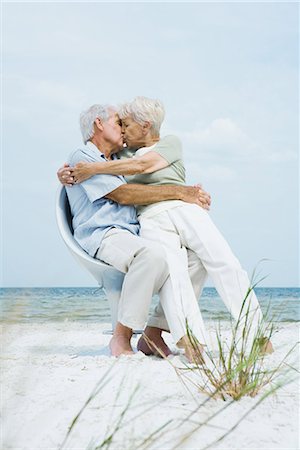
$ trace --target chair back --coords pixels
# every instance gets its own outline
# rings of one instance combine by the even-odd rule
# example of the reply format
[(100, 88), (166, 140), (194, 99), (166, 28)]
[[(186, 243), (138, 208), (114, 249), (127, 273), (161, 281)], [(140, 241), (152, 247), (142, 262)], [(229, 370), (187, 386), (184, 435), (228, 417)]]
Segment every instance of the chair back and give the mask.
[[(93, 258), (82, 249), (73, 236), (72, 217), (69, 203), (65, 188), (62, 185), (58, 190), (56, 202), (56, 217), (59, 230), (62, 238), (69, 250), (78, 262), (87, 269), (97, 281), (100, 286), (104, 286), (104, 278), (108, 277), (113, 279), (114, 277), (119, 278), (120, 272), (111, 266), (97, 259)], [(118, 287), (119, 283), (117, 283)]]

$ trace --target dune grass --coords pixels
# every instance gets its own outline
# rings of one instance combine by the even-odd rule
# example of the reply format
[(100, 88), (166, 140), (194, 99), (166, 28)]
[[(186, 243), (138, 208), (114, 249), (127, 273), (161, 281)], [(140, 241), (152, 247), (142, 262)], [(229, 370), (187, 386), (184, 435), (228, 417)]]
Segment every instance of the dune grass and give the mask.
[[(269, 355), (267, 351), (276, 331), (274, 316), (268, 321), (265, 316), (258, 325), (254, 320), (254, 311), (251, 312), (249, 298), (257, 283), (250, 286), (244, 298), (238, 320), (231, 327), (231, 336), (228, 343), (223, 338), (220, 323), (215, 332), (217, 351), (213, 352), (207, 345), (205, 351), (193, 334), (187, 322), (186, 329), (194, 360), (189, 363), (183, 361), (183, 367), (176, 367), (169, 358), (166, 359), (174, 368), (180, 379), (188, 389), (192, 385), (198, 392), (206, 395), (207, 400), (199, 401), (194, 410), (187, 416), (183, 417), (180, 426), (187, 422), (195, 422), (194, 418), (201, 409), (205, 407), (207, 401), (221, 399), (224, 403), (223, 407), (207, 417), (204, 421), (195, 423), (187, 433), (183, 434), (182, 438), (170, 448), (178, 449), (203, 427), (209, 425), (215, 417), (222, 413), (237, 401), (246, 396), (254, 398), (258, 396), (258, 400), (250, 404), (250, 408), (227, 430), (207, 445), (201, 447), (201, 450), (212, 448), (227, 437), (252, 412), (268, 397), (274, 394), (281, 388), (299, 379), (299, 371), (289, 360), (299, 343), (298, 341), (290, 348), (279, 363), (272, 367), (267, 359)], [(164, 358), (158, 347), (145, 336), (146, 342)]]
[[(184, 363), (184, 367), (180, 368), (173, 366), (183, 383), (192, 383), (198, 391), (207, 395), (212, 398), (231, 399), (236, 401), (245, 396), (255, 397), (263, 388), (268, 387), (270, 392), (275, 389), (277, 380), (281, 384), (287, 373), (295, 371), (294, 367), (289, 365), (287, 361), (300, 342), (294, 344), (282, 359), (282, 361), (274, 367), (270, 367), (266, 359), (272, 347), (271, 343), (276, 330), (275, 324), (277, 317), (269, 317), (270, 304), (263, 318), (258, 322), (256, 316), (257, 311), (251, 310), (251, 295), (258, 284), (265, 280), (266, 275), (258, 279), (258, 266), (265, 260), (261, 260), (253, 271), (250, 285), (243, 300), (237, 321), (234, 324), (231, 320), (231, 337), (228, 342), (223, 339), (220, 322), (215, 332), (217, 351), (212, 351), (209, 345), (205, 345), (205, 352), (193, 334), (188, 322), (186, 322), (186, 333), (191, 350), (192, 358), (191, 364)], [(164, 356), (154, 343), (144, 336), (149, 346), (156, 350), (159, 355)]]
[[(272, 388), (272, 384), (287, 371), (292, 368), (287, 365), (288, 357), (299, 343), (295, 343), (276, 367), (269, 368), (266, 362), (272, 339), (276, 331), (273, 321), (264, 318), (258, 323), (254, 320), (255, 311), (251, 310), (251, 293), (258, 282), (248, 289), (242, 304), (238, 319), (232, 326), (232, 332), (229, 342), (223, 339), (220, 323), (215, 332), (217, 347), (217, 352), (212, 352), (209, 345), (205, 346), (205, 352), (193, 334), (186, 321), (186, 331), (193, 356), (191, 363), (184, 363), (184, 367), (180, 368), (173, 366), (183, 382), (192, 383), (199, 391), (213, 398), (229, 399), (238, 400), (245, 396), (255, 397), (264, 387), (268, 386)], [(145, 340), (164, 358), (159, 349), (145, 335)]]

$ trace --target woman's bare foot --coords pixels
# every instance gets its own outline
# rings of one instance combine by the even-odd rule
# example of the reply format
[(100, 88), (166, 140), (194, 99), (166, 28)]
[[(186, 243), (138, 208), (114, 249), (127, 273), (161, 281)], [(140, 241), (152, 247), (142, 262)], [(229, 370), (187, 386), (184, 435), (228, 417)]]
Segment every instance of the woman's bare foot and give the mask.
[(123, 355), (130, 355), (134, 354), (130, 342), (132, 335), (132, 329), (125, 326), (118, 322), (114, 331), (114, 334), (109, 344), (111, 355), (117, 357)]
[(205, 363), (204, 358), (204, 344), (193, 342), (193, 344), (187, 335), (181, 338), (176, 345), (180, 348), (183, 348), (185, 352), (185, 355), (189, 362), (201, 365)]
[(137, 344), (137, 350), (143, 352), (146, 356), (153, 355), (161, 357), (166, 357), (173, 353), (171, 351), (161, 336), (162, 330), (158, 328), (152, 327), (147, 326), (143, 334), (139, 340)]

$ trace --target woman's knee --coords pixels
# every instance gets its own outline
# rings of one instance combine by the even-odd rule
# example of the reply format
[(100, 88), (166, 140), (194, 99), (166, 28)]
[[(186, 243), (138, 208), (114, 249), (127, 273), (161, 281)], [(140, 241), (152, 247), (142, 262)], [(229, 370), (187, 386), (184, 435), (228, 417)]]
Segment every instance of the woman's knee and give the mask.
[(168, 271), (168, 266), (167, 257), (165, 249), (161, 246), (154, 243), (153, 245), (145, 247), (144, 252), (149, 262), (152, 266), (156, 267), (158, 271)]

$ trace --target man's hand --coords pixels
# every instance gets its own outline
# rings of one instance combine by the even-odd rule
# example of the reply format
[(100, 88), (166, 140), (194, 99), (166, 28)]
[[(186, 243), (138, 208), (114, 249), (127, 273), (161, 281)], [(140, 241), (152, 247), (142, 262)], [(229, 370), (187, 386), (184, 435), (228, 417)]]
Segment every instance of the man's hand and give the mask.
[(70, 164), (65, 163), (57, 172), (57, 176), (61, 184), (62, 184), (65, 186), (71, 187), (74, 183), (74, 179), (71, 173), (71, 169), (69, 165)]
[(210, 201), (210, 196), (201, 188), (193, 186), (169, 185), (158, 185), (154, 186), (137, 184), (123, 184), (105, 196), (107, 198), (123, 205), (148, 205), (159, 202), (169, 200), (181, 200), (189, 203), (193, 203), (205, 209), (209, 209)]
[(210, 209), (211, 201), (211, 195), (203, 189), (201, 184), (197, 183), (199, 184), (193, 185), (198, 188), (199, 188), (201, 192), (205, 198), (206, 200), (207, 205), (208, 203), (208, 209), (207, 207), (208, 211)]
[(210, 209), (211, 199), (210, 195), (205, 191), (202, 188), (200, 184), (193, 186), (183, 186), (183, 196), (182, 200), (189, 203), (193, 203), (196, 204), (204, 209), (208, 210)]

